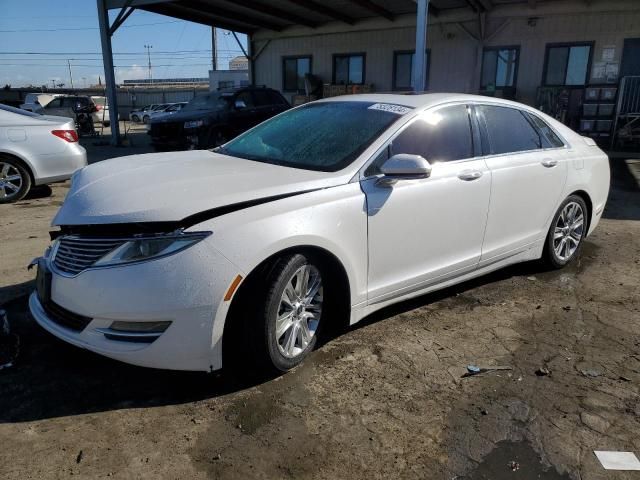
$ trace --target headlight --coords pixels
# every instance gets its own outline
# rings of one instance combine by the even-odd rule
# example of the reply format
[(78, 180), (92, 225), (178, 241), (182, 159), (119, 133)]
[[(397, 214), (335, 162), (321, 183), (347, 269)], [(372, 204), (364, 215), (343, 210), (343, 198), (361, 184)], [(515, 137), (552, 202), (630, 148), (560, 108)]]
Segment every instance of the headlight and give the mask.
[(143, 261), (167, 256), (176, 253), (189, 247), (197, 243), (208, 236), (212, 232), (198, 232), (194, 233), (184, 233), (151, 237), (145, 237), (137, 239), (132, 239), (127, 241), (103, 257), (94, 264), (95, 267), (118, 265)]
[(197, 128), (202, 126), (206, 123), (202, 119), (200, 120), (188, 121), (184, 122), (184, 128)]

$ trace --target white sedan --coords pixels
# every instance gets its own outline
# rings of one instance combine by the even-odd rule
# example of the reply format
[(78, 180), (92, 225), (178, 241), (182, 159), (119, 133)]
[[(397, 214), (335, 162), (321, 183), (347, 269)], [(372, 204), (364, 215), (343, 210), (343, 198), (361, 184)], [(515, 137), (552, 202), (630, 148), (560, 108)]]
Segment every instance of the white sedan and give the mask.
[(531, 107), (499, 99), (455, 94), (363, 95), (334, 98), (303, 105), (272, 118), (213, 151), (151, 154), (105, 161), (81, 170), (53, 223), (60, 228), (56, 239), (39, 262), (37, 289), (30, 298), (31, 312), (42, 327), (67, 342), (136, 365), (169, 369), (209, 371), (244, 363), (283, 372), (299, 364), (312, 351), (323, 328), (343, 321), (352, 324), (388, 305), (457, 283), (515, 263), (542, 258), (557, 269), (575, 259), (586, 236), (597, 228), (609, 191), (609, 164), (606, 155), (589, 139), (583, 137)]
[(0, 203), (7, 203), (19, 200), (25, 197), (32, 186), (47, 184), (67, 180), (77, 170), (87, 165), (86, 151), (78, 142), (74, 121), (66, 117), (45, 116), (0, 104)]

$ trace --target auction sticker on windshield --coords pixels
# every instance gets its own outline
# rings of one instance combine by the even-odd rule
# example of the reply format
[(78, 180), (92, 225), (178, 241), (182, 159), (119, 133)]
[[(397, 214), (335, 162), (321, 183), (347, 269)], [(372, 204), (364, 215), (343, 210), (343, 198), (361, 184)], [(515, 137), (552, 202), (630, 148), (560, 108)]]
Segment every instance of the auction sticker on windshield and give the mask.
[(397, 114), (399, 115), (403, 115), (412, 110), (412, 108), (404, 106), (393, 104), (381, 103), (377, 103), (372, 105), (367, 109), (379, 110)]

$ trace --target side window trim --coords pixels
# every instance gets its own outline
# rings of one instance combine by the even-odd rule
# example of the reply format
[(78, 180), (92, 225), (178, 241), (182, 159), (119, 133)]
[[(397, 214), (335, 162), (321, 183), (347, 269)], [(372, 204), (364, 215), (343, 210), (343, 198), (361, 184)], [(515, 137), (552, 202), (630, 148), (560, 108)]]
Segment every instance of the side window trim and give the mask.
[[(482, 125), (482, 129), (483, 133), (486, 137), (486, 144), (483, 140), (483, 157), (499, 157), (509, 155), (513, 155), (526, 154), (539, 151), (550, 150), (543, 148), (518, 151), (514, 151), (502, 153), (492, 153), (491, 142), (491, 138), (486, 124), (486, 120), (481, 110), (477, 109), (478, 113), (479, 121)], [(531, 114), (527, 110), (523, 110), (514, 106), (494, 103), (477, 103), (477, 102), (472, 105), (480, 107), (484, 106), (487, 107), (495, 107), (508, 108), (516, 110), (522, 114)], [(566, 148), (567, 144), (565, 139), (557, 133), (555, 129), (552, 129), (564, 143), (564, 147), (553, 147), (553, 149), (558, 148)], [(533, 122), (525, 115), (523, 115), (529, 124), (533, 124)], [(533, 126), (534, 130), (539, 133), (538, 127)]]
[[(379, 177), (381, 174), (374, 174), (366, 175), (367, 171), (370, 167), (386, 149), (390, 148), (394, 140), (415, 122), (418, 121), (420, 115), (426, 112), (437, 111), (441, 109), (453, 106), (466, 106), (469, 113), (472, 113), (468, 110), (474, 105), (468, 102), (451, 102), (437, 105), (417, 112), (413, 117), (409, 119), (396, 130), (369, 158), (360, 169), (358, 174), (360, 182), (367, 179)], [(482, 158), (481, 152), (476, 150), (475, 145), (474, 122), (470, 119), (470, 124), (473, 146), (473, 157), (445, 162), (449, 164), (464, 163)]]

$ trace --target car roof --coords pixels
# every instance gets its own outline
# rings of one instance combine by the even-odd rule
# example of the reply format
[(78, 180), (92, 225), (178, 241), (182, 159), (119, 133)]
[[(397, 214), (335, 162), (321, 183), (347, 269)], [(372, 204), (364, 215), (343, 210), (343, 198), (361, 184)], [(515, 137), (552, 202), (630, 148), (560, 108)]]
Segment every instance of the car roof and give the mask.
[(456, 102), (485, 103), (499, 104), (524, 109), (529, 109), (531, 108), (523, 104), (499, 98), (476, 95), (455, 93), (427, 93), (417, 94), (378, 93), (374, 94), (368, 94), (346, 95), (326, 98), (318, 101), (320, 102), (343, 101), (359, 101), (379, 103), (388, 103), (401, 105), (416, 108), (427, 108), (445, 103)]

